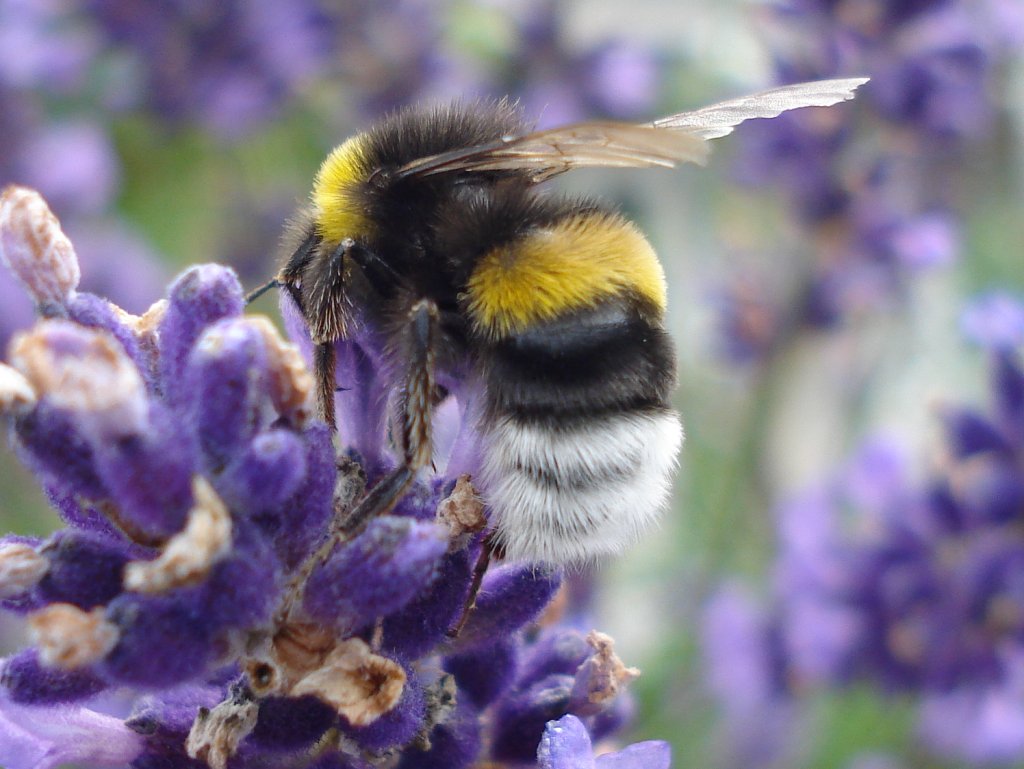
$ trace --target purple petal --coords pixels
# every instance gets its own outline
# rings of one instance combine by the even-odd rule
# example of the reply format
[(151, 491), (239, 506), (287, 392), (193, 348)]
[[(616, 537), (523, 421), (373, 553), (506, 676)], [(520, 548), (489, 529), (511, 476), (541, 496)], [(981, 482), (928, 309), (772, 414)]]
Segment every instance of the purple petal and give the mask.
[(141, 753), (143, 740), (119, 719), (84, 708), (66, 705), (39, 707), (15, 704), (5, 697), (0, 697), (0, 764), (9, 769), (47, 769), (65, 764), (82, 764), (98, 768), (124, 766)]
[(595, 762), (596, 769), (669, 769), (671, 761), (671, 748), (668, 742), (655, 740), (636, 743), (628, 746), (620, 751), (599, 756)]
[(590, 736), (582, 722), (576, 716), (566, 715), (558, 720), (549, 722), (546, 726), (537, 753), (537, 761), (540, 769), (594, 769), (595, 763)]

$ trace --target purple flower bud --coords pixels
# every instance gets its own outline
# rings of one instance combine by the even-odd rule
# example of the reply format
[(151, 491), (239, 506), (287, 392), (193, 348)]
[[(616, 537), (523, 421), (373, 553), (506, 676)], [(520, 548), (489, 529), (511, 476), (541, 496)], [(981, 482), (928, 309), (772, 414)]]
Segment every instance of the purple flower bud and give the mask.
[(400, 658), (415, 659), (421, 657), (447, 638), (447, 631), (457, 622), (467, 596), (475, 554), (470, 548), (447, 555), (442, 559), (439, 574), (430, 587), (411, 602), (401, 611), (393, 614), (384, 621), (384, 648)]
[(274, 751), (285, 750), (294, 750), (306, 747), (317, 741), (326, 731), (337, 723), (338, 716), (335, 710), (314, 696), (304, 696), (295, 698), (271, 697), (260, 702), (259, 713), (255, 727), (246, 740), (256, 746)]
[(87, 667), (69, 670), (41, 664), (36, 649), (28, 648), (7, 659), (0, 670), (0, 685), (12, 702), (34, 705), (44, 705), (73, 702), (94, 696), (106, 688), (106, 683)]
[(165, 538), (177, 532), (184, 526), (192, 501), (192, 480), (194, 456), (191, 439), (184, 431), (185, 426), (158, 402), (151, 405), (147, 428), (134, 434), (124, 434), (119, 438), (111, 438), (93, 443), (97, 468), (116, 505), (120, 524), (130, 535), (143, 541)]
[(268, 361), (262, 333), (245, 318), (229, 318), (214, 324), (203, 331), (189, 356), (185, 371), (184, 406), (193, 424), (209, 468), (216, 472), (252, 438), (260, 428), (271, 421), (267, 376)]
[(73, 247), (61, 229), (59, 223), (41, 196), (35, 191), (23, 187), (9, 186), (0, 197), (0, 258), (24, 285), (38, 306), (47, 315), (58, 312), (78, 286), (80, 276), (78, 263)]
[(167, 596), (145, 596), (125, 594), (114, 600), (108, 608), (107, 620), (119, 629), (119, 638), (116, 645), (97, 667), (111, 681), (146, 688), (161, 688), (194, 680), (205, 673), (217, 650), (212, 644), (211, 629), (199, 606), (194, 591), (183, 591), (185, 595)]
[(213, 709), (225, 696), (225, 688), (206, 685), (185, 684), (175, 686), (156, 695), (141, 697), (124, 724), (144, 740), (144, 747), (141, 755), (132, 764), (133, 769), (166, 769), (170, 767), (186, 769), (209, 769), (205, 763), (188, 757), (185, 752), (185, 741), (200, 708)]
[(486, 643), (493, 643), (496, 639), (509, 635), (536, 618), (558, 590), (561, 583), (560, 572), (546, 572), (534, 566), (513, 564), (501, 566), (488, 572), (482, 584), (475, 607), (454, 646), (458, 651), (468, 650)]
[(218, 488), (226, 504), (237, 514), (249, 517), (260, 515), (276, 516), (280, 507), (297, 492), (306, 475), (306, 449), (300, 436), (288, 429), (272, 429), (255, 436), (246, 447), (237, 453), (218, 480)]
[(613, 651), (614, 641), (609, 636), (592, 630), (587, 637), (588, 644), (593, 648), (593, 652), (576, 671), (569, 706), (573, 713), (582, 716), (593, 716), (603, 712), (612, 705), (626, 684), (640, 675), (636, 668), (627, 668)]
[(269, 619), (275, 607), (282, 580), (282, 571), (277, 557), (270, 545), (249, 527), (235, 525), (231, 553), (215, 564), (206, 580), (201, 584), (199, 598), (200, 612), (211, 630), (235, 627), (256, 627), (264, 625)]
[(137, 368), (110, 336), (102, 331), (87, 329), (67, 321), (43, 321), (31, 331), (17, 336), (11, 347), (11, 362), (24, 375), (38, 395), (57, 407), (73, 413), (88, 438), (98, 441), (145, 429), (148, 407), (145, 389)]
[(561, 628), (554, 628), (543, 633), (537, 642), (532, 645), (517, 679), (517, 686), (528, 686), (551, 674), (574, 675), (579, 668), (593, 652), (593, 647), (587, 643), (585, 636), (577, 630)]
[(123, 569), (129, 558), (124, 548), (96, 535), (80, 532), (58, 532), (40, 551), (49, 562), (49, 568), (37, 588), (41, 597), (47, 603), (70, 603), (86, 610), (105, 604), (121, 593)]
[(453, 674), (461, 694), (465, 694), (473, 706), (482, 710), (501, 696), (511, 684), (515, 676), (517, 657), (517, 644), (512, 640), (506, 638), (491, 646), (484, 646), (464, 654), (450, 656), (444, 659), (444, 669)]
[(480, 717), (474, 709), (465, 704), (460, 703), (444, 723), (438, 725), (429, 733), (430, 749), (424, 752), (413, 747), (404, 751), (396, 769), (463, 769), (473, 764), (479, 755), (481, 750)]
[(309, 554), (313, 547), (322, 537), (333, 514), (333, 493), (337, 477), (337, 467), (330, 429), (322, 423), (312, 423), (303, 432), (306, 471), (305, 476), (297, 491), (274, 512), (273, 524), (276, 529), (274, 542), (277, 553), (287, 568), (294, 568)]
[(81, 495), (94, 499), (106, 498), (108, 493), (95, 468), (95, 461), (91, 447), (77, 425), (66, 411), (45, 401), (38, 404), (35, 409), (15, 420), (14, 431), (17, 440), (20, 457), (45, 486), (55, 489), (62, 496)]
[(436, 576), (439, 562), (447, 548), (447, 540), (443, 529), (437, 525), (394, 516), (381, 516), (373, 521), (352, 541), (336, 547), (330, 556), (314, 570), (307, 584), (303, 604), (310, 616), (319, 621), (353, 631), (368, 625), (375, 619), (398, 611), (429, 585)]
[(599, 741), (620, 731), (634, 721), (637, 710), (636, 700), (630, 691), (626, 691), (615, 698), (609, 707), (589, 719), (588, 729), (594, 741)]
[(535, 755), (547, 722), (564, 716), (568, 712), (571, 691), (574, 683), (572, 676), (550, 675), (526, 689), (516, 692), (501, 702), (495, 721), (495, 731), (492, 748), (492, 757), (498, 761), (529, 762)]
[(172, 283), (169, 292), (169, 304), (159, 326), (160, 362), (161, 378), (168, 391), (167, 395), (174, 403), (185, 391), (184, 370), (192, 348), (205, 328), (219, 319), (240, 315), (245, 307), (241, 284), (233, 271), (219, 265), (200, 265), (189, 268)]

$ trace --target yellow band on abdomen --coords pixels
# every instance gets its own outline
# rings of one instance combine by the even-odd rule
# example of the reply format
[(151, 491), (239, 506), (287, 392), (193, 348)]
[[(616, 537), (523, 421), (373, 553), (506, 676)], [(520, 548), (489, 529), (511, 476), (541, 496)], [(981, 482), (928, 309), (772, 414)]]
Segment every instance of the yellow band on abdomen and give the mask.
[(491, 250), (482, 257), (467, 285), (469, 313), (478, 330), (493, 338), (499, 338), (525, 329), (536, 322), (554, 318), (566, 312), (594, 305), (606, 297), (630, 291), (646, 300), (661, 313), (665, 310), (666, 288), (663, 270), (651, 246), (634, 225), (617, 214), (586, 212), (571, 216), (551, 226), (533, 231), (522, 238)]

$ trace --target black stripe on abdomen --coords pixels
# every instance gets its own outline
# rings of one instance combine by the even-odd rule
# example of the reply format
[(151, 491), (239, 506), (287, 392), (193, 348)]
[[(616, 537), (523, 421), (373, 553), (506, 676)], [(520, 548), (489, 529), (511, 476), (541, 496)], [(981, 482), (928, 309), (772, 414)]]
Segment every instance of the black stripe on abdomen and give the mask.
[(611, 411), (666, 407), (675, 384), (675, 356), (671, 339), (662, 327), (651, 322), (629, 296), (618, 296), (606, 300), (596, 307), (586, 308), (546, 322), (489, 345), (486, 349), (484, 364), (490, 414), (514, 414), (521, 419), (544, 419), (555, 417), (561, 421), (587, 417)]

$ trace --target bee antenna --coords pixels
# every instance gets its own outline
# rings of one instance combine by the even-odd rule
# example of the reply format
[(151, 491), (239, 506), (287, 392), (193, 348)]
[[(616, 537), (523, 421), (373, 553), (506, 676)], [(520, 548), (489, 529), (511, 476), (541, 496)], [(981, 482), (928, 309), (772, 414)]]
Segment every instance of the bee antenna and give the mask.
[(283, 285), (277, 278), (275, 278), (246, 295), (245, 300), (246, 305), (250, 304), (272, 288), (277, 288)]

